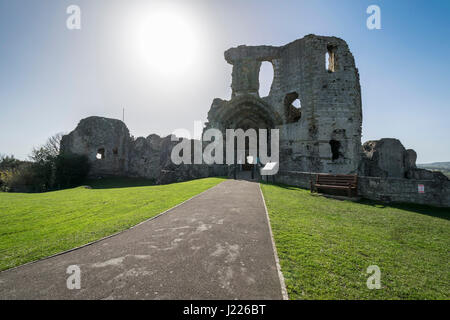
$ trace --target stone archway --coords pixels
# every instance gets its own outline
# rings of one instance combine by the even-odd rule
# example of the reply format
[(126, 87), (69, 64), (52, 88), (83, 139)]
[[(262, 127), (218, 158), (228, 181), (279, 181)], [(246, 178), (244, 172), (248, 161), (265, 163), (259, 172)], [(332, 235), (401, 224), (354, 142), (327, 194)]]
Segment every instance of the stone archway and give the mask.
[[(270, 129), (274, 129), (278, 125), (282, 123), (281, 117), (262, 99), (253, 95), (243, 95), (234, 97), (231, 101), (215, 100), (208, 116), (208, 127), (216, 128), (222, 131), (225, 137), (227, 129), (241, 129), (245, 132), (249, 129), (254, 129), (256, 132), (257, 147), (258, 151), (257, 157), (259, 158), (259, 142), (261, 138), (266, 139), (268, 148), (270, 148)], [(255, 170), (254, 165), (249, 165), (241, 161), (238, 165), (239, 170)], [(266, 129), (268, 132), (268, 136), (264, 135), (263, 138), (259, 134), (259, 129)], [(245, 160), (249, 154), (246, 140), (245, 151)], [(235, 155), (237, 152), (237, 147), (235, 143)]]
[(213, 105), (209, 114), (208, 113), (209, 126), (222, 130), (243, 128), (244, 125), (258, 129), (271, 129), (283, 123), (282, 119), (279, 114), (272, 109), (266, 102), (257, 96), (249, 95), (236, 96), (230, 101), (217, 100)]

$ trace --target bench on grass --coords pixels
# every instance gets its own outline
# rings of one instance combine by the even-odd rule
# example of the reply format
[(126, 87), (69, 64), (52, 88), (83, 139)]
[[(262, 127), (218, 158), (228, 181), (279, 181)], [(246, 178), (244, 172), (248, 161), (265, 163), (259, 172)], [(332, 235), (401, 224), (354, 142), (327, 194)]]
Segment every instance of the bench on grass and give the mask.
[(311, 181), (311, 192), (318, 192), (319, 189), (326, 190), (326, 189), (335, 190), (346, 190), (349, 197), (353, 196), (351, 195), (357, 196), (357, 175), (341, 175), (321, 174), (317, 174), (315, 182)]

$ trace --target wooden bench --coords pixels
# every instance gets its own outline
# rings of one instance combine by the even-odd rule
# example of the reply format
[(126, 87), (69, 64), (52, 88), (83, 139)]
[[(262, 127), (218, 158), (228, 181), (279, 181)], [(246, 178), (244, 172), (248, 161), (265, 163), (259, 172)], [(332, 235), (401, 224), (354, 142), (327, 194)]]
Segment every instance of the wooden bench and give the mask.
[(356, 197), (357, 193), (357, 175), (341, 175), (321, 174), (317, 174), (315, 183), (311, 179), (311, 192), (318, 192), (319, 189), (347, 190), (347, 194), (350, 198), (353, 193)]

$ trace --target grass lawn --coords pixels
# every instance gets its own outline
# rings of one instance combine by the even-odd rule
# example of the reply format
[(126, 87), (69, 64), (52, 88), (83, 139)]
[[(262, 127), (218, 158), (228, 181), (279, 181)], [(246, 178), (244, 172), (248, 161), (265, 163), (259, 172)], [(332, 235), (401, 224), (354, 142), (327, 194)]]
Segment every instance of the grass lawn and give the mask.
[[(311, 195), (309, 191), (292, 187), (261, 184), (268, 209), (281, 266), (290, 299), (450, 299), (450, 210), (416, 205), (385, 205), (376, 202), (362, 201), (358, 203), (330, 199), (315, 195)], [(381, 289), (368, 290), (366, 283), (369, 276), (366, 271), (370, 265), (377, 265), (381, 271)]]
[(0, 271), (79, 246), (126, 229), (160, 213), (216, 185), (224, 180), (220, 178), (207, 178), (180, 183), (158, 186), (128, 187), (131, 181), (126, 181), (124, 188), (119, 188), (116, 180), (115, 188), (100, 189), (107, 186), (98, 183), (99, 189), (87, 189), (82, 187), (60, 191), (37, 194), (7, 193), (0, 193)]

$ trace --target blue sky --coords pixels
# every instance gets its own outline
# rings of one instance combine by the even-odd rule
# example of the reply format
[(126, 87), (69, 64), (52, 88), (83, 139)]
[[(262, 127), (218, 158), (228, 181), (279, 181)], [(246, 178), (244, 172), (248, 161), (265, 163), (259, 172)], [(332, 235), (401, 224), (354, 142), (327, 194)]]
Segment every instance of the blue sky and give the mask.
[[(28, 0), (0, 0), (0, 153), (13, 154), (24, 160), (34, 146), (41, 144), (52, 134), (72, 131), (80, 119), (93, 115), (121, 118), (123, 106), (126, 111), (126, 124), (134, 136), (146, 136), (151, 133), (166, 135), (178, 128), (192, 129), (194, 120), (205, 120), (213, 98), (230, 99), (231, 68), (223, 58), (223, 51), (236, 45), (282, 45), (311, 33), (341, 37), (347, 41), (360, 71), (363, 107), (363, 141), (391, 137), (399, 138), (404, 145), (417, 151), (419, 163), (450, 160), (450, 89), (450, 18), (450, 1), (376, 0), (310, 0), (306, 1), (232, 0), (135, 1), (105, 0)], [(173, 29), (167, 53), (150, 40), (143, 48), (140, 37), (149, 37), (166, 30), (167, 23), (151, 24), (151, 30), (144, 28), (140, 22), (153, 19), (152, 13), (162, 10)], [(82, 13), (82, 29), (69, 31), (66, 27), (66, 8), (72, 4), (80, 5)], [(381, 7), (382, 30), (367, 30), (366, 25), (366, 8), (373, 3)], [(262, 73), (263, 81), (270, 82), (270, 73)], [(195, 41), (185, 40), (192, 35)], [(182, 44), (176, 50), (173, 44)]]

